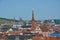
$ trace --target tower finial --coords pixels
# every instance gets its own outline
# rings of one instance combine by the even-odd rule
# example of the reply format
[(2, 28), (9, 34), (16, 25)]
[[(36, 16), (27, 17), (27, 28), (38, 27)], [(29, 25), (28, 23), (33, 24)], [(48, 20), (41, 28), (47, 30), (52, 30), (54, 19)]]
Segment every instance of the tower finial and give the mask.
[(31, 9), (34, 10), (34, 8)]

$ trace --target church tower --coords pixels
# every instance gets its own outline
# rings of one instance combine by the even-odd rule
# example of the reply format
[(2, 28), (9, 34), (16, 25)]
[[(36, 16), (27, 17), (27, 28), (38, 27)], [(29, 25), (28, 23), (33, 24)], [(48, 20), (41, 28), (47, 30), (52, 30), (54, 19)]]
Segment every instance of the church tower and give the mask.
[(40, 28), (37, 24), (34, 18), (34, 10), (32, 10), (32, 20), (31, 31), (33, 31), (35, 33), (41, 33), (42, 32)]
[(32, 21), (31, 30), (33, 31), (36, 27), (36, 23), (34, 17), (34, 10), (32, 10)]

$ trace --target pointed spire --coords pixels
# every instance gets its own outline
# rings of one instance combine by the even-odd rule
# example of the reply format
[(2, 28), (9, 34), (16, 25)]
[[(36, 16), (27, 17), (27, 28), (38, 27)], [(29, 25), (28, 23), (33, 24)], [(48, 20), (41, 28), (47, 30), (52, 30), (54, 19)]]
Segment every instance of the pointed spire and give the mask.
[(21, 18), (20, 16), (19, 21), (23, 21), (22, 16)]
[(34, 17), (34, 10), (32, 10), (32, 24), (31, 29), (34, 30), (35, 29), (37, 24), (36, 23)]
[(34, 10), (32, 10), (32, 20), (34, 20)]
[(15, 17), (13, 17), (14, 23), (15, 25)]
[(35, 27), (35, 23), (34, 14), (34, 10), (32, 10), (32, 27)]

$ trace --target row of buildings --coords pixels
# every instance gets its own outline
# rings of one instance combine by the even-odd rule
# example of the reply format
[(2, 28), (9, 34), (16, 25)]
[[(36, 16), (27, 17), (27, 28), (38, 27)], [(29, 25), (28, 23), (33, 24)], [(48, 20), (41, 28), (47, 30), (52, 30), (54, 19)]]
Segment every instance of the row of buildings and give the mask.
[[(16, 21), (13, 22), (1, 24), (0, 29), (0, 40), (58, 40), (60, 39), (60, 24), (55, 24), (54, 20), (49, 20), (43, 21), (45, 20), (41, 21), (36, 21), (34, 17), (34, 10), (32, 10), (32, 20), (30, 21), (26, 21), (20, 20), (20, 22), (14, 22)], [(55, 39), (53, 39), (53, 38), (54, 38)]]

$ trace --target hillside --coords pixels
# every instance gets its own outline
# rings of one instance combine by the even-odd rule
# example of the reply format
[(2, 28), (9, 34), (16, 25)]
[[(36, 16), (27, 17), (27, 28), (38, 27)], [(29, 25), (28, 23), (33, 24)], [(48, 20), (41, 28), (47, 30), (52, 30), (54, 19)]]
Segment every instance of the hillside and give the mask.
[(18, 20), (9, 19), (5, 18), (1, 18), (0, 16), (0, 22), (15, 22), (13, 21), (18, 22)]
[[(13, 21), (18, 22), (19, 20), (10, 19), (6, 18), (1, 18), (0, 16), (0, 22), (15, 22)], [(60, 19), (53, 19), (55, 23), (56, 24), (60, 24)], [(45, 20), (45, 24), (47, 22), (49, 22), (49, 20)], [(40, 20), (39, 21), (37, 20), (35, 21), (39, 22)], [(51, 18), (50, 20), (52, 20)], [(21, 21), (21, 20), (20, 19), (20, 21)]]

